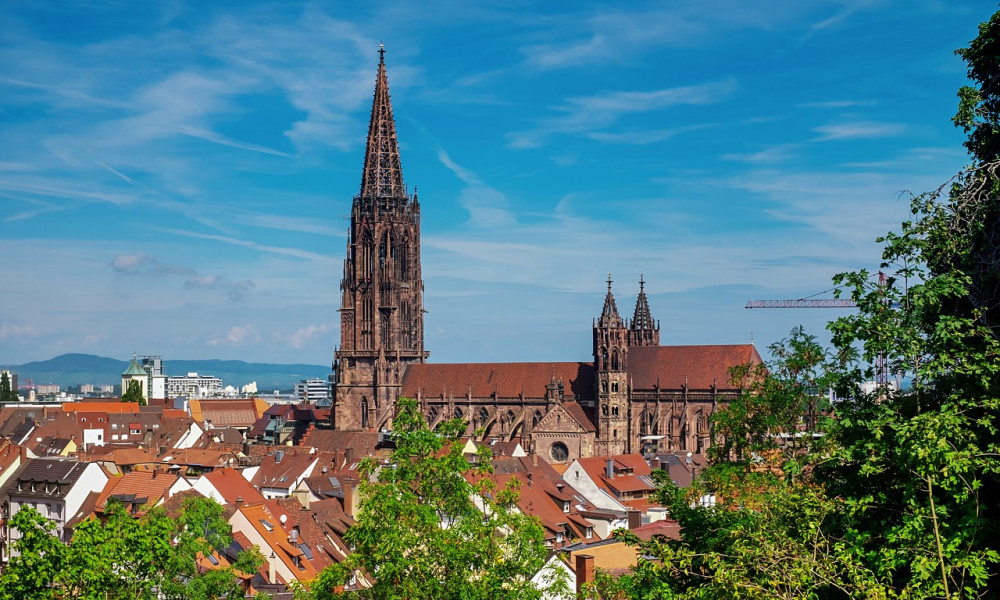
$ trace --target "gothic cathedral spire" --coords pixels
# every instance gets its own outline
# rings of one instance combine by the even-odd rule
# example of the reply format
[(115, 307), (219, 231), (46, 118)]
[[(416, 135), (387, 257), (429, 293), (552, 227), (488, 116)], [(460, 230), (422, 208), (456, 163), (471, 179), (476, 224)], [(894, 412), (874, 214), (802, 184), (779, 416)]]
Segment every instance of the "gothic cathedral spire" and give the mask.
[(634, 315), (629, 330), (629, 346), (659, 346), (659, 323), (652, 318), (646, 294), (644, 290), (644, 280), (642, 274), (639, 281), (640, 290), (638, 295)]
[(360, 197), (369, 199), (380, 198), (406, 200), (406, 194), (403, 181), (395, 127), (384, 60), (384, 48), (380, 46), (380, 56), (370, 121), (360, 193)]
[(399, 394), (402, 375), (407, 365), (425, 360), (428, 354), (424, 349), (423, 324), (423, 287), (420, 256), (420, 208), (416, 195), (408, 196), (404, 186), (384, 58), (384, 49), (380, 47), (380, 58), (376, 80), (360, 192), (353, 200), (348, 244), (341, 285), (341, 344), (335, 353), (332, 420), (336, 430), (372, 430), (390, 426)]

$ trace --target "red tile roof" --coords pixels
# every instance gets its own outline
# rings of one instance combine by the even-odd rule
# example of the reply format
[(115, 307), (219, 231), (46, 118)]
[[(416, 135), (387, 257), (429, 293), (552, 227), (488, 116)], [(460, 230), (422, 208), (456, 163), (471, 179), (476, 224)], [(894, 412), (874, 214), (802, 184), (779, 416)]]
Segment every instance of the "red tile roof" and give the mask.
[(164, 472), (148, 471), (132, 471), (118, 478), (113, 478), (109, 480), (97, 502), (97, 511), (105, 511), (108, 500), (113, 497), (123, 502), (125, 506), (141, 513), (156, 505), (166, 495), (168, 490), (178, 479), (177, 475)]
[(236, 499), (241, 499), (248, 504), (260, 503), (264, 501), (263, 497), (237, 470), (230, 468), (219, 468), (201, 476), (211, 483), (227, 503), (235, 503)]
[(539, 398), (545, 396), (547, 387), (553, 377), (564, 382), (566, 399), (593, 397), (593, 367), (591, 363), (577, 362), (541, 362), (537, 363), (464, 363), (442, 364), (429, 363), (408, 365), (403, 377), (402, 396), (416, 397), (417, 393), (430, 397), (442, 395), (465, 396), (471, 390), (473, 397), (487, 397), (496, 392), (499, 397), (514, 398), (523, 393), (528, 397)]
[(739, 345), (630, 347), (628, 358), (628, 373), (633, 389), (654, 389), (657, 384), (663, 389), (681, 389), (685, 384), (691, 389), (708, 390), (715, 384), (720, 389), (732, 389), (729, 372), (730, 367), (742, 364), (763, 362), (754, 345)]

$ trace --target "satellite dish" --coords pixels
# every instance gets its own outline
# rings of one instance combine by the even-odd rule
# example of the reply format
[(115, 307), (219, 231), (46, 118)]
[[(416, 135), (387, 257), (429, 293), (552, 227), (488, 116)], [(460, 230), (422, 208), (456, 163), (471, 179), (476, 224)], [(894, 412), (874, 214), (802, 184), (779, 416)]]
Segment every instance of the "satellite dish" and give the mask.
[(283, 514), (279, 517), (279, 522), (283, 525), (286, 523), (287, 519), (287, 515)]

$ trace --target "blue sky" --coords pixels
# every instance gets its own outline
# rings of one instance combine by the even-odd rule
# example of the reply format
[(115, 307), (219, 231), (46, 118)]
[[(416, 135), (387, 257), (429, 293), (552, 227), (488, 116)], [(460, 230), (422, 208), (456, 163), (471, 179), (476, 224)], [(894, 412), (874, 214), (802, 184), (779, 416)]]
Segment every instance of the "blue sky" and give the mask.
[(600, 313), (609, 271), (622, 315), (630, 318), (642, 273), (663, 344), (774, 342), (800, 322), (823, 339), (827, 310), (744, 310), (749, 298), (797, 298), (825, 291), (834, 273), (879, 265), (878, 237), (908, 217), (906, 193), (934, 189), (966, 163), (961, 133), (950, 124), (966, 68), (952, 52), (969, 41), (997, 6), (984, 2), (866, 1), (474, 2), (372, 3), (71, 1), (42, 3), (1, 0), (0, 37), (0, 363), (15, 364), (80, 351), (125, 359), (138, 352), (173, 359), (228, 358), (252, 361), (329, 363), (339, 336), (338, 294), (351, 198), (357, 193), (380, 42), (384, 43), (405, 181), (421, 200), (427, 344), (433, 361), (587, 360), (590, 353), (592, 319)]

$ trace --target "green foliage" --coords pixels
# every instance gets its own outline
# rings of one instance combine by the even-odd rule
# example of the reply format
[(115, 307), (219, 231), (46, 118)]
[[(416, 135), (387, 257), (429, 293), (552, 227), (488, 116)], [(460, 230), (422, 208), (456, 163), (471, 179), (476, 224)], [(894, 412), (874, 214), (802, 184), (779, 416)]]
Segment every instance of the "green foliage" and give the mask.
[(395, 450), (390, 465), (380, 466), (371, 458), (362, 462), (361, 500), (356, 523), (344, 537), (356, 549), (344, 564), (325, 570), (312, 587), (315, 599), (333, 598), (335, 588), (355, 571), (374, 582), (370, 589), (352, 594), (360, 597), (386, 599), (513, 599), (541, 597), (529, 579), (542, 568), (546, 555), (541, 526), (515, 509), (516, 489), (495, 489), (491, 483), (488, 453), (481, 456), (477, 467), (469, 464), (462, 452), (465, 424), (460, 420), (444, 423), (433, 431), (429, 430), (413, 400), (401, 399), (394, 425)]
[(740, 396), (716, 411), (711, 418), (714, 441), (708, 455), (715, 461), (734, 460), (738, 462), (784, 447), (782, 435), (795, 435), (801, 422), (809, 434), (818, 430), (821, 412), (829, 408), (825, 395), (834, 378), (826, 372), (830, 358), (814, 336), (806, 334), (801, 327), (795, 327), (788, 338), (771, 345), (769, 349), (774, 359), (770, 364), (751, 364), (739, 365), (731, 369), (732, 384), (741, 390)]
[(0, 374), (0, 403), (4, 403), (8, 402), (11, 395), (11, 382), (7, 372), (5, 371)]
[[(242, 597), (243, 593), (233, 567), (198, 573), (196, 560), (218, 548), (212, 542), (228, 544), (229, 529), (218, 504), (208, 499), (199, 498), (186, 501), (177, 520), (171, 519), (160, 509), (151, 510), (138, 519), (130, 515), (121, 503), (111, 500), (105, 512), (105, 520), (90, 519), (77, 525), (69, 545), (62, 543), (52, 530), (52, 524), (30, 507), (20, 509), (11, 519), (11, 525), (22, 535), (13, 545), (15, 553), (8, 567), (0, 576), (0, 600), (16, 599), (103, 600), (147, 599), (206, 600)], [(264, 561), (258, 550), (254, 549), (240, 554), (234, 569), (244, 572), (255, 572)]]
[(134, 379), (129, 381), (127, 388), (122, 395), (121, 402), (135, 402), (144, 406), (146, 405), (146, 399), (143, 394), (141, 383), (137, 380)]
[[(835, 280), (858, 305), (858, 312), (830, 323), (838, 363), (832, 379), (845, 399), (834, 407), (836, 417), (823, 424), (829, 443), (798, 454), (758, 453), (772, 463), (716, 463), (687, 494), (665, 481), (659, 493), (683, 528), (682, 540), (643, 543), (642, 552), (659, 560), (641, 562), (634, 575), (603, 586), (607, 597), (654, 598), (997, 598), (1000, 581), (1000, 216), (1000, 12), (980, 27), (979, 36), (958, 54), (967, 61), (972, 86), (962, 88), (956, 123), (966, 130), (973, 165), (939, 189), (913, 198), (911, 219), (879, 241), (884, 244), (882, 269), (892, 274), (884, 280), (865, 271), (837, 275)], [(718, 417), (716, 426), (735, 438), (729, 448), (737, 455), (766, 448), (767, 433), (786, 426), (801, 391), (808, 391), (817, 354), (793, 334), (788, 355), (771, 351), (789, 370), (745, 371), (749, 393)], [(882, 386), (869, 395), (858, 392), (861, 381), (874, 379), (883, 366), (901, 386)], [(714, 492), (721, 503), (716, 509), (691, 504), (703, 492)]]

